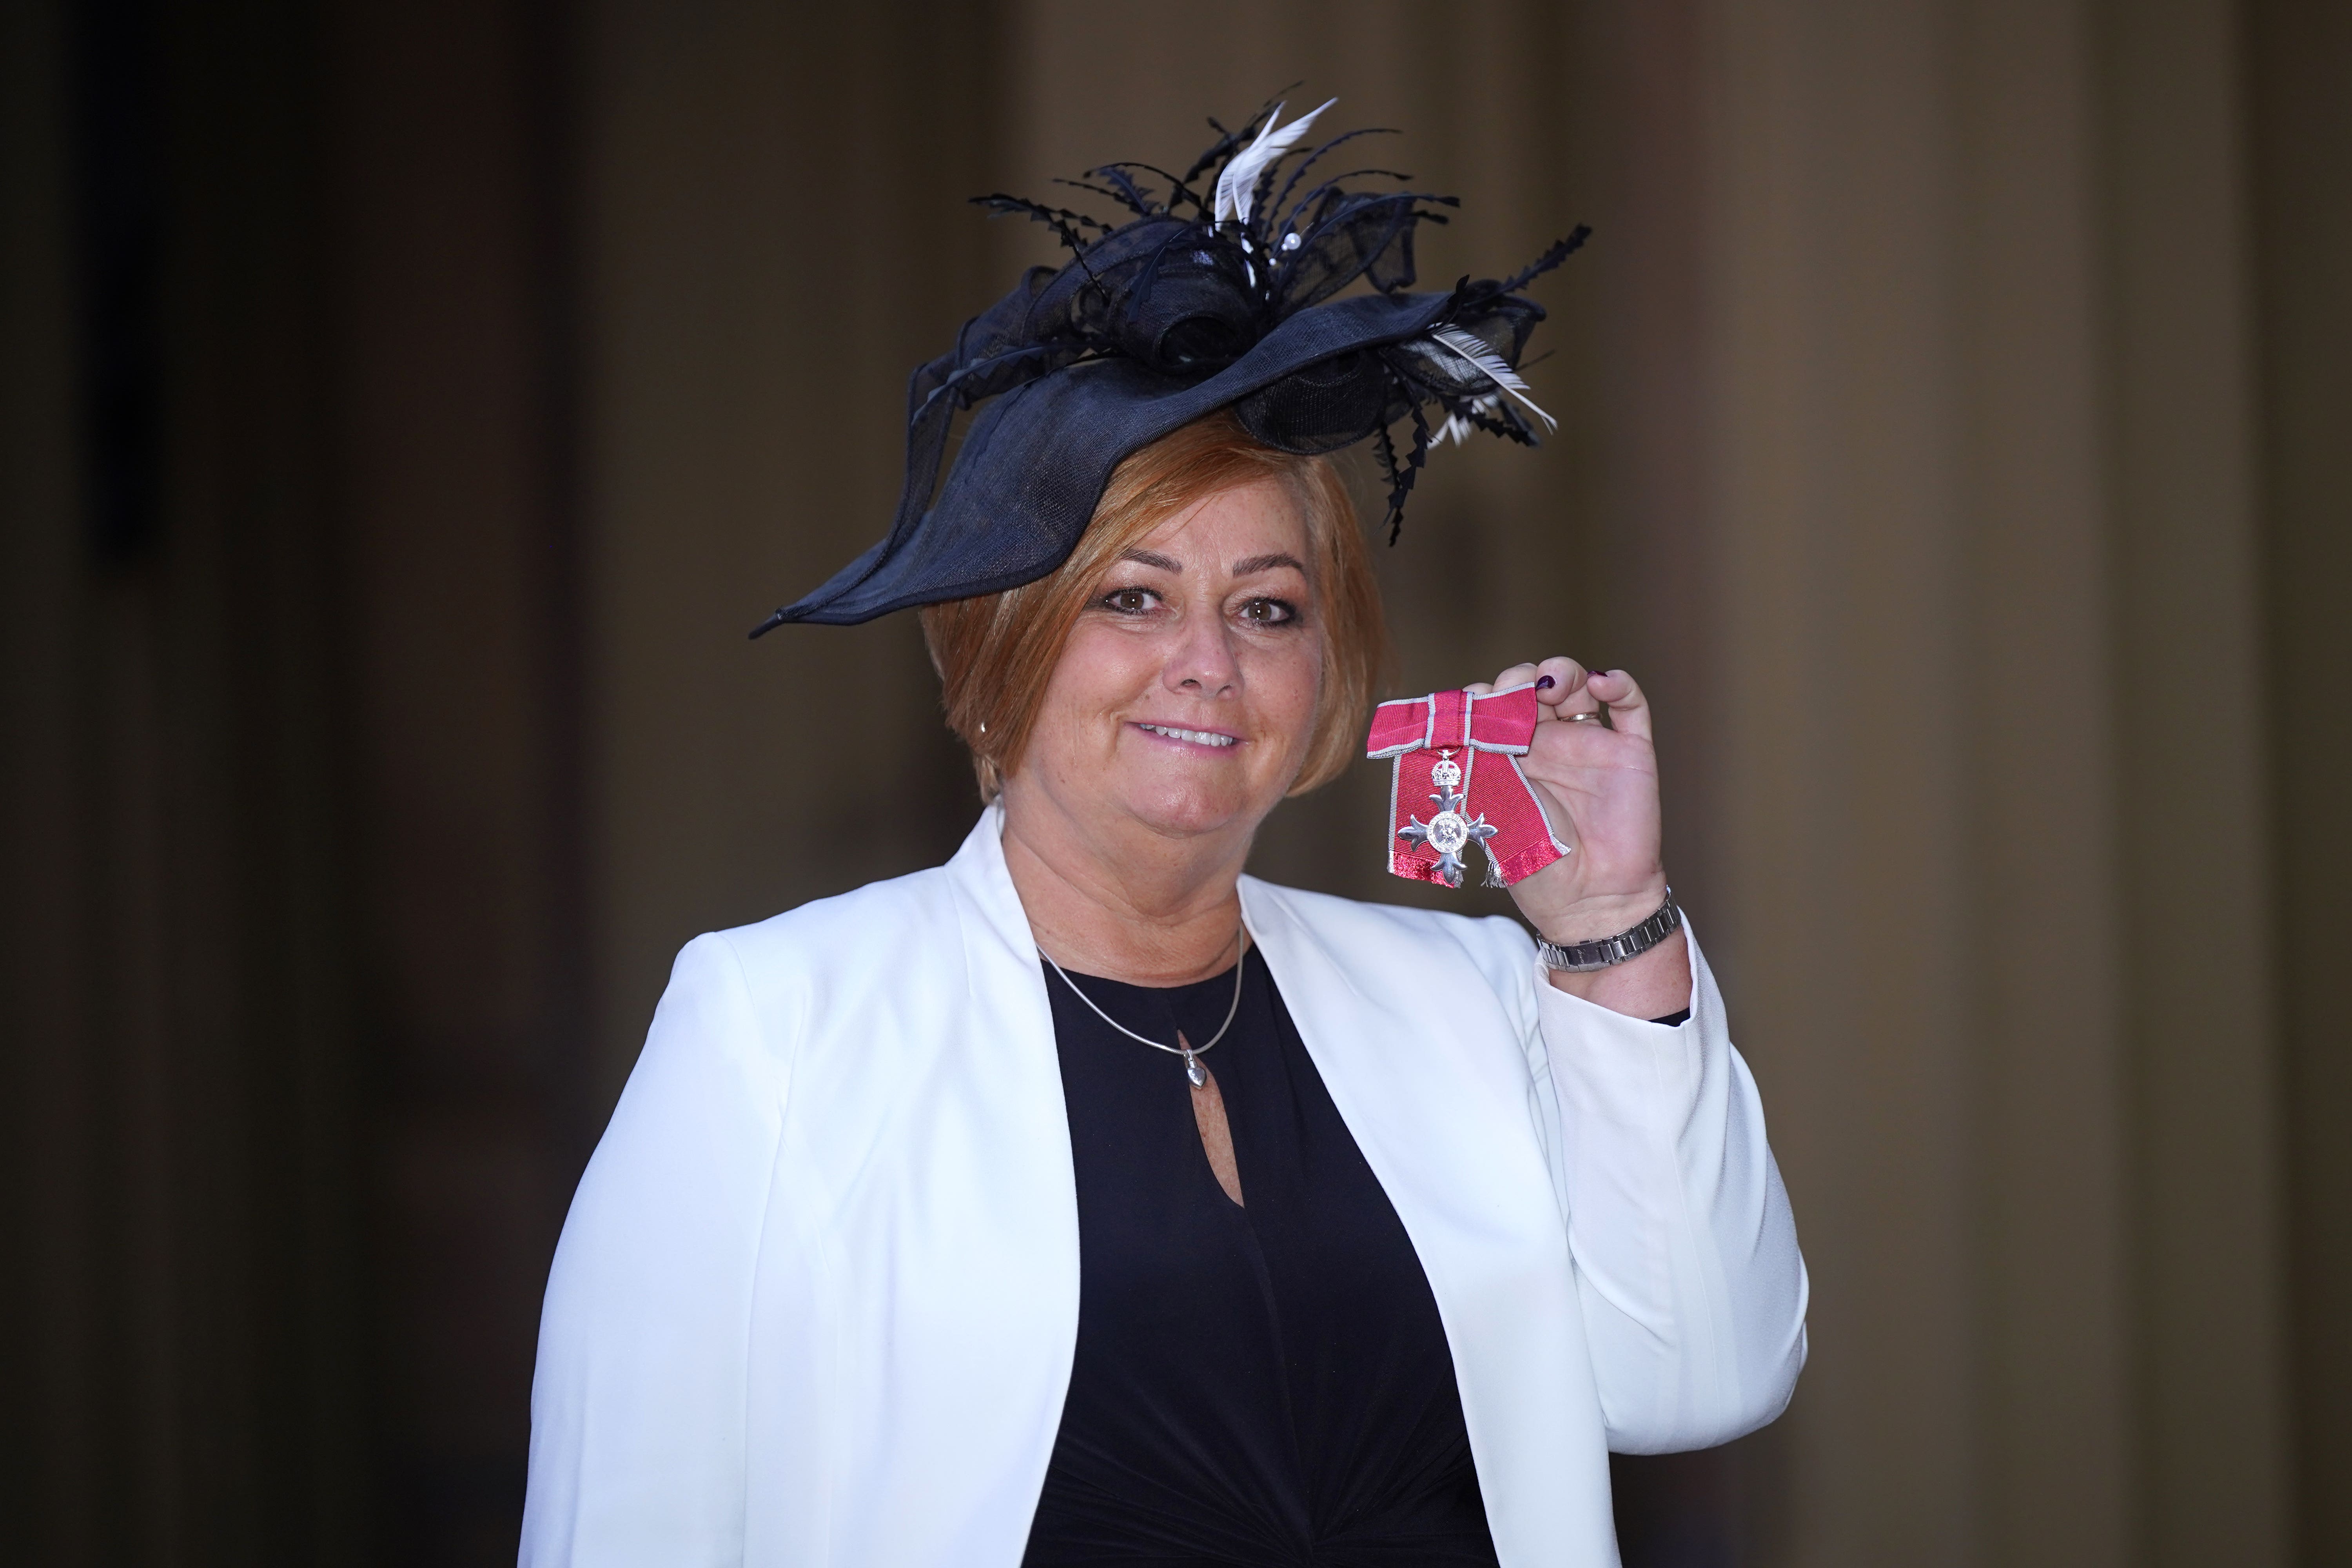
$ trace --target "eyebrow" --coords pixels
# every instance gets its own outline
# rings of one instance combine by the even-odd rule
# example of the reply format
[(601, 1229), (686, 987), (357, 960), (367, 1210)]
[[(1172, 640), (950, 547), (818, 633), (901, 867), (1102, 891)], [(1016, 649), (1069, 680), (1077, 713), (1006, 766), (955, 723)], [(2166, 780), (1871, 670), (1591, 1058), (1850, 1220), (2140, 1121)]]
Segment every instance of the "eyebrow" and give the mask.
[[(1273, 552), (1247, 558), (1236, 563), (1233, 568), (1233, 576), (1243, 577), (1286, 566), (1297, 571), (1303, 576), (1307, 574), (1305, 566), (1294, 556), (1286, 552)], [(1121, 560), (1171, 573), (1181, 573), (1181, 563), (1168, 556), (1139, 548), (1131, 548), (1122, 552)]]

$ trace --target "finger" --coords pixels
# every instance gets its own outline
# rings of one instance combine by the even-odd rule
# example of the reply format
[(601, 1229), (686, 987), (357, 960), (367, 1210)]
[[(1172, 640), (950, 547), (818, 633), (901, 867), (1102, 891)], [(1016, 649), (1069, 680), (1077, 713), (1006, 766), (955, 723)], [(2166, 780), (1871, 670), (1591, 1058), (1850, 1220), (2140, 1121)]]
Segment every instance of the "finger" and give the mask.
[(1579, 662), (1564, 656), (1554, 656), (1539, 662), (1517, 664), (1498, 674), (1493, 686), (1500, 690), (1532, 683), (1537, 689), (1537, 699), (1544, 719), (1556, 718), (1561, 703), (1577, 700), (1586, 673)]
[(1539, 700), (1546, 710), (1545, 718), (1566, 719), (1572, 715), (1599, 711), (1600, 700), (1587, 690), (1588, 671), (1580, 662), (1562, 655), (1544, 660), (1538, 668)]
[(1587, 689), (1608, 709), (1610, 722), (1615, 729), (1647, 739), (1652, 738), (1652, 714), (1645, 696), (1629, 673), (1620, 670), (1596, 672), (1588, 679)]
[(1530, 663), (1519, 663), (1507, 668), (1498, 673), (1491, 682), (1483, 682), (1471, 689), (1482, 692), (1504, 689), (1530, 683), (1537, 678), (1538, 666)]
[(1564, 656), (1552, 656), (1534, 664), (1517, 666), (1512, 672), (1523, 682), (1531, 681), (1537, 688), (1538, 701), (1544, 710), (1543, 717), (1551, 718), (1559, 705), (1580, 689), (1584, 676), (1584, 670), (1578, 661)]
[[(1548, 710), (1573, 699), (1580, 700), (1587, 671), (1576, 659), (1558, 655), (1538, 663), (1517, 663), (1500, 671), (1492, 682), (1476, 682), (1465, 689), (1481, 694), (1533, 683), (1538, 687), (1538, 700)], [(1591, 708), (1593, 702), (1583, 702), (1583, 707)]]

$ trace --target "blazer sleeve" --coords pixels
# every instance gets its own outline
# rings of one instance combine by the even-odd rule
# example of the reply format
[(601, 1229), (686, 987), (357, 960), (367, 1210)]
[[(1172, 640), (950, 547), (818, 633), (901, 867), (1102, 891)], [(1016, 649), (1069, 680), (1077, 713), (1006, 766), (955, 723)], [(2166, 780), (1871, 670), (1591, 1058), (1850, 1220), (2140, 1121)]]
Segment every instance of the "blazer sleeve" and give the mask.
[(543, 1308), (532, 1396), (528, 1489), (520, 1555), (521, 1568), (692, 1568), (742, 1561), (749, 1338), (753, 1284), (787, 1089), (785, 1064), (767, 1048), (740, 963), (726, 937), (699, 936), (680, 952), (644, 1048), (574, 1196), (553, 1261)]
[(1622, 1453), (1658, 1453), (1716, 1446), (1769, 1423), (1787, 1405), (1806, 1354), (1807, 1279), (1786, 1194), (1768, 1143), (1758, 1089), (1726, 1029), (1722, 1000), (1693, 935), (1690, 1019), (1672, 1026), (1622, 1016), (1559, 991), (1538, 970), (1535, 1006), (1556, 1099), (1571, 1255), (1611, 1448)]

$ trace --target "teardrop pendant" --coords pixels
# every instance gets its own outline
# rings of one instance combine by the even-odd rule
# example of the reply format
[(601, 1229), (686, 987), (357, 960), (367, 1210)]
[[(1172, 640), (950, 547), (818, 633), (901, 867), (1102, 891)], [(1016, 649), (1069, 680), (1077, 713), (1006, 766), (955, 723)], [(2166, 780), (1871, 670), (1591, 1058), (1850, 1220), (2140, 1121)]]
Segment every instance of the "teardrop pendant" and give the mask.
[(1205, 1087), (1207, 1080), (1206, 1070), (1193, 1053), (1185, 1052), (1185, 1074), (1190, 1083), (1196, 1088)]

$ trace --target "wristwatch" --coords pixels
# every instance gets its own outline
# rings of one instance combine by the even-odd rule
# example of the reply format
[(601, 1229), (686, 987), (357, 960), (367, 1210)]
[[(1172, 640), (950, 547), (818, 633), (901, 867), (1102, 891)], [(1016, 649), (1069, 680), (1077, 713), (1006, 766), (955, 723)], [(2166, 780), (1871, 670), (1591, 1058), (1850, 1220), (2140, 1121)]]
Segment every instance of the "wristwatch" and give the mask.
[(1644, 921), (1618, 935), (1564, 945), (1538, 937), (1539, 961), (1550, 971), (1590, 972), (1614, 966), (1648, 952), (1681, 927), (1683, 918), (1669, 888), (1663, 906)]

